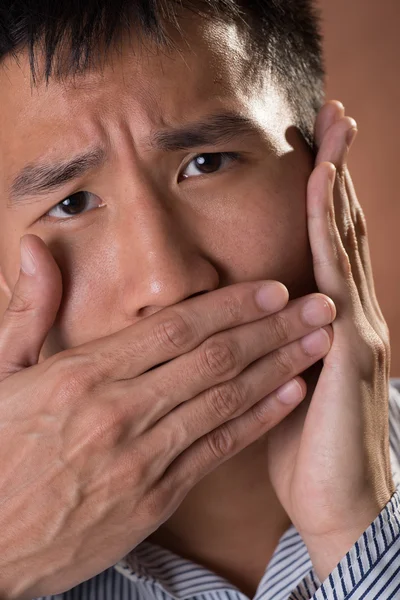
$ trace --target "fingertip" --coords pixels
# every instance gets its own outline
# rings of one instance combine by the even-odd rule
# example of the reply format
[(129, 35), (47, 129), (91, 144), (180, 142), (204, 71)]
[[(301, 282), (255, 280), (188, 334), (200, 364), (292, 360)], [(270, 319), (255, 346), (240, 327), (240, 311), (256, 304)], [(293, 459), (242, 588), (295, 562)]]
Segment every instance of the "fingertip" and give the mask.
[(327, 325), (322, 328), (327, 334), (329, 338), (330, 342), (330, 345), (332, 345), (334, 337), (333, 327), (331, 325)]
[(348, 116), (346, 117), (344, 117), (344, 121), (348, 124), (349, 127), (357, 129), (358, 127), (357, 121), (353, 118)]
[(331, 162), (327, 162), (326, 164), (327, 166), (326, 167), (328, 171), (328, 175), (330, 183), (333, 185), (335, 181), (337, 170), (336, 166), (332, 163)]
[(277, 283), (282, 290), (282, 295), (285, 295), (286, 299), (286, 302), (290, 301), (289, 300), (289, 296), (290, 296), (288, 288), (281, 282), (279, 281), (277, 281)]
[(323, 106), (317, 116), (315, 127), (315, 136), (318, 147), (320, 147), (324, 137), (329, 128), (339, 120), (344, 117), (345, 109), (342, 103), (337, 100), (328, 100)]
[(346, 137), (346, 142), (349, 149), (352, 145), (358, 133), (358, 131), (357, 127), (352, 127), (352, 128), (348, 130)]
[(43, 248), (43, 245), (47, 247), (42, 239), (36, 235), (32, 234), (24, 234), (20, 239), (20, 245), (22, 246), (35, 257), (38, 252), (40, 252), (40, 248)]
[(336, 320), (337, 312), (336, 306), (334, 302), (330, 297), (325, 294), (324, 297), (325, 300), (329, 306), (329, 307), (331, 311), (332, 321)]
[(297, 376), (294, 378), (299, 385), (302, 391), (302, 397), (303, 399), (306, 395), (307, 391), (307, 385), (305, 381), (302, 377), (298, 376)]
[(297, 405), (304, 397), (304, 386), (300, 382), (300, 377), (295, 377), (277, 389), (275, 393), (276, 397), (279, 401), (281, 403), (288, 406), (293, 405)]
[(20, 238), (20, 247), (21, 251), (20, 276), (16, 285), (22, 285), (24, 289), (29, 290), (28, 294), (34, 304), (46, 314), (51, 315), (59, 308), (61, 302), (63, 285), (61, 271), (53, 255), (48, 247), (42, 239), (36, 235), (32, 234), (26, 234)]
[(20, 240), (20, 266), (22, 272), (29, 276), (34, 276), (37, 268), (37, 264), (34, 256), (30, 248), (29, 241), (25, 241), (26, 236), (23, 236)]
[(335, 181), (336, 177), (337, 169), (333, 162), (325, 161), (318, 164), (313, 171), (310, 177), (309, 182), (309, 187), (310, 191), (315, 191), (314, 188), (315, 185), (320, 186), (321, 184), (324, 185), (324, 180), (325, 182), (327, 177), (329, 182), (333, 185)]
[(338, 115), (343, 116), (345, 115), (345, 109), (344, 104), (340, 101), (336, 99), (330, 99), (332, 100), (328, 100), (326, 104), (336, 109)]
[[(59, 281), (61, 280), (61, 273), (57, 263), (45, 242), (38, 236), (33, 234), (25, 234), (20, 239), (21, 253), (29, 254), (32, 260), (35, 264), (35, 275), (41, 278), (44, 276)], [(22, 261), (21, 262), (21, 268), (23, 268)]]
[(267, 280), (262, 286), (256, 289), (255, 299), (258, 306), (262, 310), (272, 314), (282, 309), (287, 305), (289, 298), (289, 293), (287, 288), (280, 282)]

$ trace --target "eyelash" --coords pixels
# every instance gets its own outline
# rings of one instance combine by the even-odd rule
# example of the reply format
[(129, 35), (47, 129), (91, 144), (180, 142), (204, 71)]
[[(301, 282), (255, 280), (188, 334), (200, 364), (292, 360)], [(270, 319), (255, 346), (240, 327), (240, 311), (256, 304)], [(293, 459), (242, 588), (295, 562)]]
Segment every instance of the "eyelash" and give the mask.
[[(222, 160), (227, 159), (231, 160), (233, 162), (237, 162), (240, 160), (241, 156), (239, 153), (235, 152), (221, 152), (211, 153), (203, 152), (205, 153), (198, 154), (193, 157), (192, 157), (191, 161), (188, 162), (184, 169), (185, 170), (187, 170), (190, 165), (197, 159), (203, 156), (210, 156), (214, 157), (217, 156), (221, 157)], [(208, 174), (206, 172), (203, 176)], [(215, 173), (211, 173), (212, 176)]]
[[(70, 221), (81, 216), (83, 213), (91, 211), (84, 211), (74, 216), (67, 216), (64, 218), (59, 218), (50, 216), (49, 213), (58, 207), (62, 205), (63, 202), (79, 194), (85, 194), (94, 197), (96, 195), (85, 191), (80, 191), (70, 195), (71, 196), (65, 198), (54, 206), (46, 213), (37, 220), (41, 222), (49, 221), (53, 222)], [(204, 152), (193, 157), (189, 163), (184, 167), (183, 171), (187, 170), (194, 161), (200, 157), (205, 156), (219, 156), (222, 161), (228, 159), (234, 162), (239, 162), (242, 157), (238, 152), (222, 152), (210, 153)], [(216, 171), (217, 172), (201, 174), (197, 176), (193, 176), (185, 177), (179, 180), (181, 173), (178, 177), (178, 183), (194, 177), (202, 177), (220, 172), (221, 168)]]

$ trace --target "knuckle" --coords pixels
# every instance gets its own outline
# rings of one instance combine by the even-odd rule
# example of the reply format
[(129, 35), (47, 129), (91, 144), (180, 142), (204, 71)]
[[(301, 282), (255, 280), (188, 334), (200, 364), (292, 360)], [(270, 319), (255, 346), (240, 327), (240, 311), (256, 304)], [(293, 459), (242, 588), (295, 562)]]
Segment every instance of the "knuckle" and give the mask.
[(243, 391), (237, 381), (230, 381), (229, 383), (217, 386), (213, 388), (209, 391), (209, 401), (212, 413), (214, 416), (216, 414), (219, 418), (223, 420), (234, 415), (240, 408), (243, 405), (244, 399)]
[(256, 404), (253, 408), (251, 413), (254, 421), (258, 424), (267, 425), (272, 426), (275, 420), (275, 416), (272, 403), (263, 401), (265, 402), (260, 402)]
[(358, 242), (354, 227), (353, 226), (349, 226), (345, 234), (345, 247), (349, 249), (353, 252), (356, 252), (358, 249)]
[(223, 313), (227, 316), (227, 322), (233, 325), (239, 324), (242, 322), (243, 308), (243, 300), (238, 296), (233, 295), (229, 295), (224, 298), (222, 308)]
[(339, 255), (338, 260), (339, 268), (346, 280), (348, 280), (352, 278), (352, 268), (350, 259), (348, 254), (346, 250), (344, 248), (339, 250)]
[(209, 449), (213, 457), (219, 460), (225, 457), (233, 452), (235, 447), (235, 441), (233, 436), (232, 431), (227, 424), (226, 424), (214, 430), (208, 434), (207, 439)]
[(95, 380), (96, 369), (92, 369), (81, 355), (70, 353), (67, 351), (57, 356), (55, 360), (51, 361), (48, 367), (47, 374), (48, 381), (51, 381), (52, 389), (52, 396), (53, 400), (60, 408), (65, 405), (70, 405), (73, 400), (76, 400), (84, 394), (88, 394), (93, 387)]
[(130, 481), (132, 485), (132, 489), (135, 489), (138, 495), (144, 495), (147, 490), (149, 483), (149, 466), (148, 447), (144, 453), (143, 444), (134, 443), (129, 445), (122, 454), (124, 458), (122, 470), (120, 470), (121, 480)]
[(169, 351), (181, 351), (188, 347), (193, 339), (193, 334), (189, 325), (180, 314), (176, 313), (174, 316), (160, 322), (156, 327), (154, 331), (154, 334), (157, 344)]
[(377, 335), (372, 345), (374, 357), (379, 369), (383, 368), (386, 363), (388, 354), (387, 349), (384, 343), (378, 335)]
[(290, 376), (293, 372), (293, 362), (291, 357), (287, 351), (282, 348), (274, 353), (274, 368), (278, 375), (283, 378)]
[[(167, 456), (171, 456), (175, 453), (177, 448), (187, 447), (187, 442), (190, 438), (190, 431), (188, 431), (187, 421), (184, 419), (180, 419), (174, 426), (170, 426), (163, 432), (162, 437), (162, 442), (163, 454)], [(194, 419), (196, 423), (199, 419), (197, 414), (195, 412)]]
[(212, 378), (216, 378), (236, 373), (240, 362), (240, 355), (238, 346), (231, 340), (223, 341), (220, 337), (219, 339), (211, 338), (205, 342), (200, 357), (201, 365), (207, 376)]
[(19, 317), (22, 314), (29, 312), (34, 312), (35, 308), (31, 300), (26, 296), (18, 292), (19, 291), (15, 289), (10, 303), (5, 312), (6, 316), (14, 319)]
[(143, 499), (139, 511), (141, 517), (143, 517), (151, 523), (158, 521), (168, 508), (172, 494), (169, 490), (165, 491), (157, 487), (152, 487), (146, 494)]
[[(100, 444), (102, 448), (113, 449), (121, 446), (128, 432), (129, 425), (123, 410), (122, 412), (116, 403), (106, 403), (96, 408), (96, 415), (94, 418), (92, 409), (88, 417), (90, 426), (89, 430), (91, 443), (96, 445)], [(136, 469), (141, 467), (138, 464)]]
[(368, 234), (366, 218), (364, 213), (361, 207), (359, 207), (356, 211), (355, 225), (357, 232), (360, 237), (367, 237)]
[(284, 345), (288, 343), (290, 334), (289, 329), (289, 324), (286, 318), (281, 315), (277, 314), (270, 317), (269, 325), (270, 323), (271, 336), (274, 342), (279, 345)]
[(372, 373), (383, 372), (387, 369), (389, 361), (390, 352), (384, 342), (375, 330), (368, 324), (360, 334), (359, 342), (353, 352), (352, 358), (355, 365), (359, 365), (361, 369), (363, 377), (369, 378)]

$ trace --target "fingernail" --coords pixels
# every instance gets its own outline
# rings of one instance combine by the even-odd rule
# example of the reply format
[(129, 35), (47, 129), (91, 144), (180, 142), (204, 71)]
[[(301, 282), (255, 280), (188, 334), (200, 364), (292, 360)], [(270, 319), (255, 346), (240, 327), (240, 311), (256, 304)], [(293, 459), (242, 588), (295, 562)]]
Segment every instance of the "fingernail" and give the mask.
[(276, 393), (278, 400), (285, 404), (293, 404), (298, 402), (303, 396), (303, 392), (301, 387), (297, 380), (291, 380), (276, 391)]
[(319, 356), (329, 351), (331, 344), (329, 336), (323, 329), (319, 329), (304, 337), (301, 341), (302, 346), (306, 354), (310, 356)]
[(333, 318), (333, 314), (331, 308), (329, 304), (325, 299), (321, 298), (314, 298), (307, 301), (303, 307), (301, 312), (302, 318), (306, 325), (313, 327), (321, 327), (328, 324), (332, 322)]
[(21, 240), (20, 244), (21, 266), (22, 271), (26, 274), (30, 276), (34, 276), (36, 269), (36, 263), (32, 254), (30, 250), (26, 246), (22, 240)]
[(358, 132), (358, 129), (355, 127), (353, 127), (349, 130), (348, 131), (346, 137), (346, 141), (348, 148), (350, 148)]
[(256, 293), (256, 301), (259, 307), (264, 311), (270, 312), (272, 313), (282, 309), (287, 304), (289, 295), (287, 288), (283, 284), (273, 282), (264, 284)]

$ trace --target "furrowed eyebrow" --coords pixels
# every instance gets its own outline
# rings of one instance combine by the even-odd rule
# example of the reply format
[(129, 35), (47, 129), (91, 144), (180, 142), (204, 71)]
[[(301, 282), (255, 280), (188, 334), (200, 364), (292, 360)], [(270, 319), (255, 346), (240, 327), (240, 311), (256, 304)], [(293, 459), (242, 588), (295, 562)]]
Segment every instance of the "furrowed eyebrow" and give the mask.
[[(203, 146), (214, 146), (226, 143), (240, 136), (249, 136), (260, 132), (259, 127), (250, 119), (234, 112), (225, 112), (204, 117), (197, 122), (155, 133), (150, 137), (150, 147), (164, 151), (174, 151), (194, 149)], [(82, 154), (69, 161), (64, 161), (57, 163), (29, 164), (23, 168), (13, 181), (9, 194), (8, 207), (11, 208), (36, 201), (35, 196), (39, 196), (55, 190), (69, 182), (84, 175), (89, 171), (100, 166), (105, 162), (106, 154), (103, 149), (98, 148)]]
[(226, 113), (216, 114), (205, 117), (198, 122), (186, 125), (182, 127), (155, 133), (152, 137), (151, 144), (155, 148), (167, 151), (189, 150), (197, 147), (217, 145), (227, 143), (238, 136), (253, 135), (260, 131), (256, 124), (250, 119), (235, 113), (228, 112)]
[(12, 207), (34, 201), (30, 196), (38, 196), (56, 189), (77, 178), (82, 176), (89, 171), (101, 165), (105, 160), (105, 151), (101, 149), (95, 149), (80, 155), (71, 160), (58, 163), (29, 165), (25, 166), (15, 178), (11, 186), (9, 196), (8, 207)]

